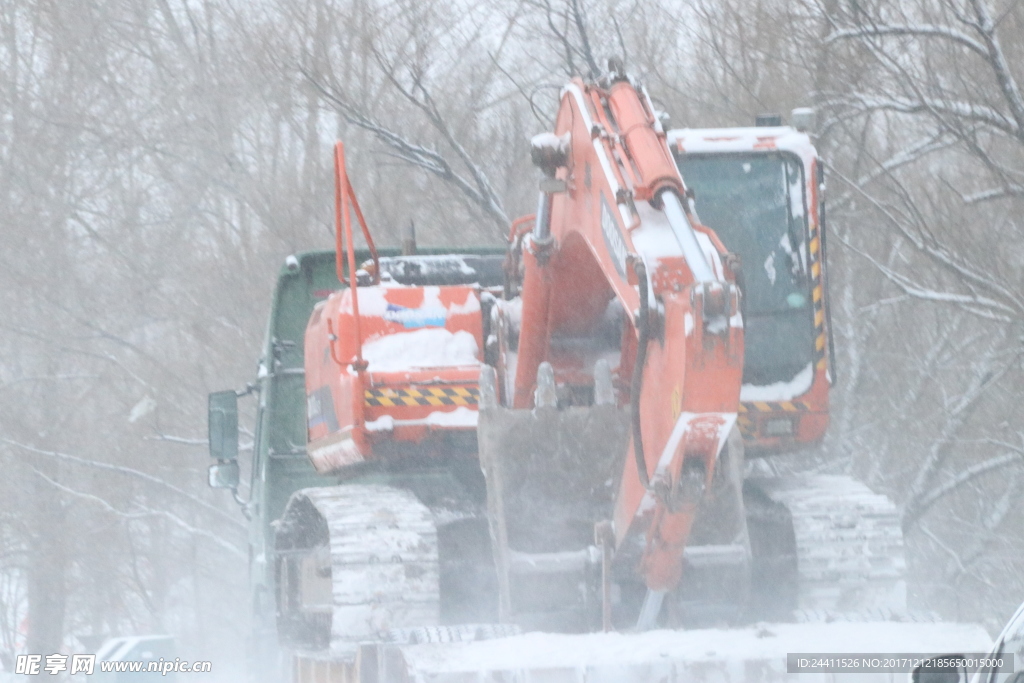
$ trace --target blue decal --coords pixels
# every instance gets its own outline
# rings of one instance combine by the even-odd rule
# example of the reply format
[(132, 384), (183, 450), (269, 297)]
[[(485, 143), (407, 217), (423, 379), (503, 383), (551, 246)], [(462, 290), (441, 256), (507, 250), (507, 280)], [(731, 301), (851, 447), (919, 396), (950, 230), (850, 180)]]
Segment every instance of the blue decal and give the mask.
[(444, 327), (446, 323), (446, 310), (442, 308), (422, 309), (413, 309), (389, 303), (383, 318), (390, 322), (401, 323), (406, 329), (428, 327)]

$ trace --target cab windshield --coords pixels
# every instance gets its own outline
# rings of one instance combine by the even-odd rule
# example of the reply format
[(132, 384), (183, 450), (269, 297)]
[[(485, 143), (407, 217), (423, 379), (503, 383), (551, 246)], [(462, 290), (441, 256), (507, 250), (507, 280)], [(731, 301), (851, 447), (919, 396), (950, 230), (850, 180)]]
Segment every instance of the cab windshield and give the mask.
[(745, 343), (744, 385), (763, 386), (790, 381), (808, 369), (813, 360), (814, 333), (807, 254), (807, 216), (802, 165), (796, 155), (780, 152), (723, 154), (676, 154), (676, 160), (687, 187), (694, 191), (696, 209), (701, 223), (713, 229), (729, 250), (741, 258), (741, 285), (744, 296)]

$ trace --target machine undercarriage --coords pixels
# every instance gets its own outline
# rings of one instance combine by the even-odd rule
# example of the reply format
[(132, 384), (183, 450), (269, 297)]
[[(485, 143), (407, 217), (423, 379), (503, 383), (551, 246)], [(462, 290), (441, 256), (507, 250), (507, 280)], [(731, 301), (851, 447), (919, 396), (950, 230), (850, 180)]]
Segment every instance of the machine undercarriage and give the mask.
[[(509, 459), (484, 458), (488, 499), (455, 509), (423, 487), (424, 472), (410, 471), (414, 486), (355, 483), (297, 492), (277, 526), (280, 634), (295, 649), (351, 652), (363, 642), (446, 642), (497, 637), (522, 631), (579, 632), (601, 630), (604, 582), (608, 582), (611, 627), (629, 631), (636, 622), (646, 589), (633, 570), (642, 547), (620, 548), (608, 567), (595, 526), (610, 510), (613, 442), (625, 440), (628, 420), (609, 406), (558, 411), (509, 411), (490, 417), (481, 438), (507, 444), (502, 428), (517, 431), (516, 448), (503, 448)], [(736, 432), (722, 455), (717, 477), (702, 502), (684, 558), (684, 579), (665, 602), (658, 624), (663, 627), (722, 627), (769, 621), (881, 620), (905, 617), (905, 567), (898, 513), (890, 501), (847, 476), (743, 477), (743, 448)], [(582, 454), (592, 463), (595, 452), (606, 454), (606, 471), (581, 484), (572, 474)], [(560, 444), (556, 434), (585, 435)], [(542, 478), (535, 477), (539, 460), (548, 462)]]

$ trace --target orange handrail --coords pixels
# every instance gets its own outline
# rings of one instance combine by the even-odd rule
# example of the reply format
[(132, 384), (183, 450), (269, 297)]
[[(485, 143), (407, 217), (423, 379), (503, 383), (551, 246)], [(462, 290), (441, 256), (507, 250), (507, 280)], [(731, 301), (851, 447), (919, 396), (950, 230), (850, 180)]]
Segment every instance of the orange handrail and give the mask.
[(517, 218), (511, 223), (508, 241), (510, 244), (514, 243), (517, 237), (523, 232), (525, 232), (524, 226), (527, 226), (535, 221), (535, 214), (529, 214)]
[(336, 269), (339, 282), (345, 282), (344, 269), (348, 265), (349, 285), (351, 294), (356, 346), (355, 351), (355, 360), (352, 364), (357, 371), (365, 370), (366, 364), (362, 357), (362, 340), (359, 308), (358, 285), (350, 211), (354, 210), (374, 262), (374, 277), (373, 284), (379, 284), (380, 276), (379, 257), (346, 171), (343, 142), (338, 141), (335, 146), (334, 153), (335, 180)]

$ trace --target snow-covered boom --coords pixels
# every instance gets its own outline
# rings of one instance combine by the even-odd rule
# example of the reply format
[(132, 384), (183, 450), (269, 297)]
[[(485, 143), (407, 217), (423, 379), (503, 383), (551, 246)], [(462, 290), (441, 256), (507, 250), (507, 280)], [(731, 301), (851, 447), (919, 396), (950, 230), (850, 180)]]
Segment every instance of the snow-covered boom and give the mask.
[[(481, 459), (488, 479), (494, 537), (506, 540), (510, 553), (556, 554), (593, 545), (595, 514), (606, 516), (618, 559), (604, 571), (627, 575), (615, 580), (646, 596), (642, 622), (653, 625), (665, 592), (678, 586), (691, 527), (702, 498), (717, 498), (716, 523), (722, 528), (715, 549), (728, 564), (747, 555), (738, 471), (721, 474), (722, 486), (713, 486), (719, 456), (737, 419), (743, 362), (743, 331), (740, 298), (728, 252), (712, 231), (693, 221), (682, 181), (646, 93), (622, 74), (612, 74), (602, 86), (573, 81), (565, 89), (554, 132), (533, 138), (533, 158), (546, 176), (533, 230), (512, 237), (518, 299), (495, 308), (498, 331), (498, 383), (508, 408), (484, 409), (480, 426)], [(511, 618), (523, 620), (537, 598), (537, 576), (519, 572), (499, 554), (498, 573), (503, 607)], [(588, 445), (577, 437), (588, 422), (623, 423), (622, 437)], [(602, 413), (600, 420), (587, 419), (588, 410)], [(594, 504), (602, 499), (610, 503), (600, 512)]]
[[(336, 146), (336, 274), (342, 288), (316, 303), (304, 334), (307, 453), (317, 473), (333, 484), (295, 491), (274, 528), (272, 566), (278, 633), (292, 647), (352, 654), (367, 642), (411, 643), (483, 638), (526, 630), (569, 631), (717, 623), (790, 616), (797, 609), (855, 610), (902, 605), (902, 539), (892, 504), (845, 477), (745, 481), (745, 446), (758, 456), (818, 441), (827, 423), (825, 305), (818, 212), (816, 158), (807, 136), (788, 128), (769, 129), (748, 148), (745, 134), (696, 137), (699, 131), (674, 132), (671, 146), (645, 90), (616, 67), (597, 84), (574, 80), (564, 88), (554, 130), (533, 138), (532, 155), (543, 176), (537, 214), (512, 224), (508, 255), (378, 255), (347, 176), (342, 145)], [(358, 264), (353, 237), (358, 222), (370, 257)], [(786, 153), (787, 134), (807, 143), (804, 156)], [(696, 205), (679, 167), (699, 178)], [(703, 206), (727, 241), (696, 218)]]

